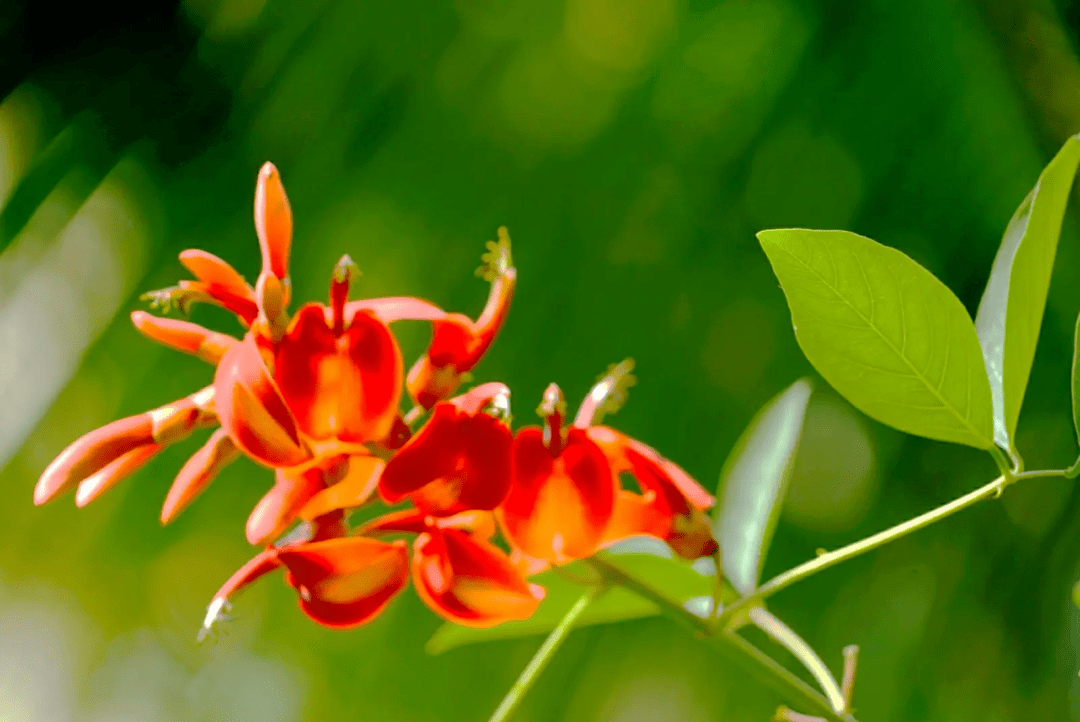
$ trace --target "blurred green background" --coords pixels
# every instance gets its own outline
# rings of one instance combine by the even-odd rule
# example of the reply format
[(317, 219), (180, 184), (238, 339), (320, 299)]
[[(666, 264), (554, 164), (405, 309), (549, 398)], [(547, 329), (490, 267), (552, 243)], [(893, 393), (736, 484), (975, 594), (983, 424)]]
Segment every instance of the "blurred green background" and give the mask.
[[(1061, 142), (1080, 128), (1079, 2), (1044, 0), (575, 0), (510, 2), (206, 0), (153, 4), (133, 15), (97, 4), (69, 8), (12, 0), (0, 8), (0, 562), (0, 718), (3, 722), (387, 720), (485, 720), (540, 642), (534, 639), (471, 646), (429, 658), (422, 646), (440, 621), (408, 591), (376, 622), (351, 632), (324, 631), (297, 611), (293, 591), (274, 578), (245, 593), (218, 643), (196, 647), (195, 633), (213, 591), (249, 554), (242, 522), (271, 479), (246, 459), (232, 466), (174, 526), (156, 522), (164, 493), (194, 443), (183, 444), (81, 512), (68, 499), (34, 509), (30, 491), (40, 471), (67, 443), (96, 425), (176, 399), (209, 382), (211, 368), (148, 343), (126, 321), (140, 293), (183, 277), (175, 253), (194, 246), (222, 256), (253, 280), (260, 264), (250, 215), (256, 170), (268, 158), (282, 171), (296, 218), (293, 276), (296, 299), (324, 298), (333, 261), (347, 251), (362, 267), (359, 295), (414, 294), (475, 316), (487, 290), (471, 273), (498, 225), (510, 227), (521, 282), (508, 325), (475, 376), (506, 381), (514, 391), (518, 423), (529, 423), (544, 385), (557, 380), (575, 404), (599, 372), (626, 355), (637, 359), (640, 382), (613, 425), (655, 446), (712, 488), (730, 446), (758, 407), (810, 368), (796, 346), (783, 296), (753, 235), (760, 228), (792, 225), (851, 229), (902, 249), (944, 280), (973, 312), (1006, 222)], [(863, 647), (855, 698), (859, 720), (1063, 720), (1080, 718), (1080, 615), (1068, 599), (1080, 569), (1080, 493), (1071, 482), (1046, 479), (1012, 487), (1004, 497), (806, 581), (775, 598), (771, 608), (817, 647), (835, 671), (846, 643)], [(904, 436), (865, 419), (820, 383), (766, 576), (935, 506), (992, 478), (993, 464), (979, 452)], [(780, 699), (663, 618), (577, 631), (527, 699), (517, 720), (768, 720)], [(1069, 212), (1018, 438), (1030, 468), (1068, 465), (1075, 457), (1067, 378), (1080, 291), (1075, 213)], [(227, 313), (199, 308), (194, 320), (236, 333)], [(424, 347), (426, 330), (416, 326), (401, 334), (410, 358)]]

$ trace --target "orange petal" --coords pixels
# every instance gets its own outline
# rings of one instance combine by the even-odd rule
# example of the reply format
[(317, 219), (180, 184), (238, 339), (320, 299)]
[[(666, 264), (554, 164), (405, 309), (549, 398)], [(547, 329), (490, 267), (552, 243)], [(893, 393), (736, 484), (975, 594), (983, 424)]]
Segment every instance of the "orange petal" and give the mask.
[(425, 603), (437, 613), (450, 621), (470, 627), (489, 627), (509, 620), (530, 618), (545, 595), (543, 588), (527, 582), (504, 552), (490, 543), (476, 539), (465, 532), (453, 529), (434, 529), (417, 537), (414, 545), (413, 574), (418, 594)]
[(253, 335), (249, 334), (229, 350), (218, 366), (214, 381), (216, 409), (221, 425), (240, 449), (257, 461), (269, 466), (294, 466), (307, 460), (310, 455), (302, 445), (294, 418), (264, 363)]
[(557, 563), (590, 556), (598, 547), (613, 513), (616, 492), (616, 481), (603, 453), (580, 429), (569, 428), (565, 445), (557, 457), (553, 457), (544, 444), (541, 428), (527, 427), (518, 431), (513, 443), (513, 478), (510, 492), (501, 507), (501, 518), (508, 540), (527, 555)]
[(328, 325), (323, 307), (318, 304), (308, 304), (300, 309), (278, 347), (275, 375), (284, 397), (304, 432), (315, 439), (339, 438), (344, 441), (360, 443), (386, 438), (394, 425), (402, 382), (401, 353), (388, 327), (369, 313), (358, 313), (342, 335), (336, 336)]
[(372, 456), (354, 455), (349, 458), (347, 474), (341, 481), (318, 493), (300, 509), (298, 515), (303, 520), (310, 521), (336, 510), (349, 509), (360, 506), (367, 502), (374, 492), (385, 464), (382, 460)]
[(81, 481), (131, 450), (153, 442), (153, 424), (149, 413), (118, 420), (85, 434), (67, 447), (43, 472), (34, 489), (34, 504), (41, 505), (72, 488)]
[(76, 506), (81, 508), (87, 505), (116, 484), (142, 467), (161, 451), (164, 446), (151, 443), (128, 451), (79, 483), (75, 499)]
[(292, 214), (279, 173), (272, 163), (267, 162), (262, 167), (258, 175), (254, 207), (254, 220), (262, 254), (263, 266), (263, 274), (271, 274), (280, 279), (284, 279), (288, 274), (289, 256), (292, 233)]
[(282, 534), (296, 520), (299, 510), (316, 495), (327, 487), (325, 471), (317, 466), (300, 472), (287, 472), (281, 469), (277, 470), (275, 485), (257, 504), (248, 519), (246, 527), (246, 534), (249, 544), (260, 545), (268, 543)]
[(650, 491), (643, 495), (620, 488), (617, 496), (612, 517), (604, 533), (602, 547), (629, 537), (643, 534), (666, 539), (672, 527), (672, 514), (656, 506), (656, 492)]
[(237, 342), (233, 337), (211, 331), (193, 323), (179, 320), (156, 317), (142, 311), (136, 311), (131, 313), (131, 319), (136, 328), (147, 337), (170, 348), (194, 355), (203, 360), (216, 365), (231, 346)]
[(411, 297), (386, 297), (380, 298), (356, 300), (345, 304), (344, 316), (347, 324), (357, 312), (368, 311), (381, 321), (386, 324), (402, 320), (431, 321), (444, 318), (447, 314), (444, 310), (427, 301)]
[(300, 607), (315, 621), (330, 627), (347, 627), (362, 624), (377, 615), (395, 595), (403, 589), (408, 579), (408, 555), (404, 541), (389, 543), (363, 537), (350, 537), (306, 544), (280, 550), (277, 557), (289, 570), (287, 580), (300, 594)]
[(236, 459), (241, 453), (223, 429), (217, 429), (209, 439), (185, 464), (178, 474), (168, 493), (161, 512), (161, 524), (168, 524), (202, 492), (224, 467)]
[(242, 276), (229, 264), (220, 258), (208, 252), (197, 249), (188, 249), (179, 254), (180, 263), (201, 282), (210, 286), (219, 288), (231, 294), (253, 300), (253, 291)]

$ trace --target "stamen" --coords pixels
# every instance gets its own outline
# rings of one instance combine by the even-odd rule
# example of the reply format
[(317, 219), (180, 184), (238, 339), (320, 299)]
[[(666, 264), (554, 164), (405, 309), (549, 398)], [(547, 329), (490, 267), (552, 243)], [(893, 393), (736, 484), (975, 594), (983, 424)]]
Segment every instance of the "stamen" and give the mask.
[(216, 597), (209, 605), (201, 627), (198, 632), (196, 638), (197, 643), (201, 644), (210, 639), (215, 639), (222, 623), (231, 621), (235, 618), (230, 613), (233, 608), (226, 597)]
[(195, 303), (218, 303), (209, 294), (195, 289), (186, 289), (179, 286), (174, 286), (147, 292), (140, 296), (140, 300), (149, 301), (151, 309), (160, 309), (162, 314), (168, 314), (174, 308), (185, 316), (189, 315), (191, 306)]
[(493, 282), (499, 277), (503, 276), (513, 265), (511, 253), (511, 243), (507, 228), (503, 226), (497, 230), (499, 240), (486, 242), (487, 253), (483, 254), (481, 258), (482, 264), (476, 271), (476, 275), (489, 282)]

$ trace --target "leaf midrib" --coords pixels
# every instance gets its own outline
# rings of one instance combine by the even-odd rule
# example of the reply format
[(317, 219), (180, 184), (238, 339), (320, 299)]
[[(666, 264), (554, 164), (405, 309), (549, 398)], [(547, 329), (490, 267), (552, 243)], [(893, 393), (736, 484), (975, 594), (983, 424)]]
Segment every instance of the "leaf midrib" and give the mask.
[[(912, 372), (939, 401), (941, 405), (953, 414), (974, 437), (982, 441), (989, 441), (973, 427), (968, 417), (970, 413), (970, 402), (968, 409), (968, 415), (961, 416), (956, 408), (951, 404), (930, 384), (928, 380), (906, 356), (898, 350), (879, 328), (864, 315), (818, 272), (781, 243), (776, 245), (801, 265), (842, 301), (870, 328), (876, 333), (879, 337), (908, 367)], [(970, 401), (970, 375), (967, 384), (968, 397)], [(828, 256), (829, 250), (822, 244), (818, 244)], [(897, 287), (898, 292), (901, 296), (901, 307), (903, 307), (902, 295), (898, 282)], [(873, 289), (867, 284), (868, 292), (872, 298)], [(943, 367), (942, 378), (947, 368)]]

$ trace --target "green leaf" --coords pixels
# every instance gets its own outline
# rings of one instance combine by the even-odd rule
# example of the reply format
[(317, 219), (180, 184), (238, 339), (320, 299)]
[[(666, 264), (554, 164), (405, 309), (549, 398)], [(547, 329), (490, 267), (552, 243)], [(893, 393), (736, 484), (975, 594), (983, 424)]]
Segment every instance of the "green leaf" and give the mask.
[(808, 380), (803, 379), (796, 382), (762, 408), (738, 440), (722, 471), (717, 495), (719, 502), (714, 512), (713, 533), (721, 546), (723, 574), (741, 594), (750, 594), (756, 587), (785, 495), (812, 387)]
[(1074, 335), (1074, 352), (1072, 364), (1072, 406), (1074, 423), (1074, 427), (1077, 433), (1078, 442), (1080, 440), (1080, 315), (1078, 315), (1076, 329)]
[(1063, 147), (1041, 174), (1036, 184), (1010, 220), (993, 264), (991, 274), (976, 314), (976, 326), (991, 386), (994, 421), (994, 439), (1002, 448), (1010, 449), (1034, 358), (1064, 214), (1080, 158), (1080, 139), (1072, 137)]
[[(549, 570), (529, 580), (546, 587), (546, 596), (532, 617), (526, 620), (508, 622), (491, 628), (470, 628), (448, 623), (439, 628), (426, 645), (426, 650), (434, 655), (456, 647), (478, 642), (545, 634), (553, 629), (583, 594), (583, 587), (567, 577), (596, 578), (595, 574), (585, 561), (576, 561), (562, 567), (559, 572)], [(695, 613), (700, 612), (701, 598), (712, 594), (715, 583), (715, 566), (690, 563), (674, 557), (664, 543), (654, 539), (634, 538), (598, 554), (606, 561), (631, 576), (639, 578), (685, 604)], [(623, 588), (615, 587), (596, 600), (578, 621), (577, 627), (617, 622), (656, 615), (660, 612), (654, 604)], [(726, 604), (739, 596), (728, 586), (722, 599)]]
[(973, 321), (955, 295), (933, 275), (902, 253), (850, 232), (792, 229), (762, 231), (757, 235), (787, 296), (798, 341), (807, 358), (833, 387), (867, 415), (904, 432), (989, 450), (993, 445), (992, 398)]

